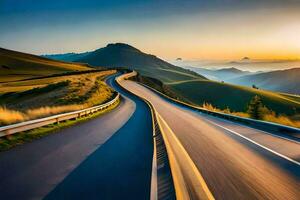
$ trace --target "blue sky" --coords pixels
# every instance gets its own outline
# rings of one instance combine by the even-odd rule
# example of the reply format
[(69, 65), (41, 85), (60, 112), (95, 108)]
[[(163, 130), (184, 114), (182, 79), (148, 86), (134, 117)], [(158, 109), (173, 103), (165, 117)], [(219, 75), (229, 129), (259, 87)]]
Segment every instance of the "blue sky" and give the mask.
[[(0, 46), (6, 48), (38, 54), (50, 53), (79, 52), (91, 50), (104, 46), (108, 43), (115, 42), (124, 42), (135, 46), (147, 52), (169, 59), (180, 57), (191, 59), (228, 59), (237, 58), (245, 54), (252, 56), (264, 58), (280, 58), (297, 57), (300, 50), (300, 42), (297, 36), (300, 31), (297, 20), (300, 16), (300, 2), (295, 0), (254, 0), (250, 1), (224, 0), (182, 1), (177, 0), (153, 1), (143, 1), (131, 0), (127, 1), (65, 0), (56, 1), (44, 0), (0, 0)], [(286, 51), (282, 52), (283, 47)]]

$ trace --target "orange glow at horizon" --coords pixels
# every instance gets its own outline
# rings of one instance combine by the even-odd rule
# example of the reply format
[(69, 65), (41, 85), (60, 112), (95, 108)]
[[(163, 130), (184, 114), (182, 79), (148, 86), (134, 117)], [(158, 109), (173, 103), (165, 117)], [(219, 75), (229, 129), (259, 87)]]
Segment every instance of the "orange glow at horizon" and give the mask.
[[(168, 21), (166, 22), (162, 21), (161, 26), (154, 31), (144, 35), (143, 40), (143, 45), (139, 45), (144, 51), (169, 59), (174, 59), (178, 57), (185, 59), (235, 60), (240, 59), (246, 56), (255, 59), (282, 60), (295, 60), (300, 59), (300, 11), (289, 9), (267, 11), (262, 10), (238, 13), (227, 13), (222, 17), (211, 14), (195, 16), (190, 16), (190, 18), (172, 23)], [(200, 22), (196, 20), (201, 18), (205, 18)], [(139, 40), (139, 36), (135, 39)]]
[(215, 11), (211, 10), (202, 10), (197, 13), (172, 14), (160, 17), (153, 16), (141, 19), (137, 18), (114, 18), (110, 20), (99, 20), (96, 15), (77, 26), (72, 26), (56, 23), (54, 28), (44, 23), (29, 28), (26, 26), (15, 26), (21, 30), (8, 31), (0, 36), (0, 41), (1, 47), (37, 54), (48, 54), (91, 51), (105, 46), (109, 43), (123, 42), (133, 46), (143, 51), (157, 56), (163, 59), (172, 60), (179, 57), (188, 60), (238, 60), (244, 57), (249, 57), (253, 59), (286, 60), (291, 60), (300, 59), (300, 7), (278, 7), (274, 8), (272, 6), (265, 8), (261, 7), (254, 9), (230, 9), (232, 10), (220, 9)]

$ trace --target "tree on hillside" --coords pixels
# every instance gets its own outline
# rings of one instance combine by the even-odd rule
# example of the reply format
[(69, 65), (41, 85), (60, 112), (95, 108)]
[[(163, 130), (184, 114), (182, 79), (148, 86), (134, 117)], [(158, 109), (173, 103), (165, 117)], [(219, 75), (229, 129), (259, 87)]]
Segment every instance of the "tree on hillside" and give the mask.
[(265, 115), (271, 112), (266, 106), (264, 106), (260, 97), (256, 95), (256, 96), (253, 97), (248, 105), (247, 112), (250, 116), (251, 118), (260, 120), (264, 118), (264, 114)]

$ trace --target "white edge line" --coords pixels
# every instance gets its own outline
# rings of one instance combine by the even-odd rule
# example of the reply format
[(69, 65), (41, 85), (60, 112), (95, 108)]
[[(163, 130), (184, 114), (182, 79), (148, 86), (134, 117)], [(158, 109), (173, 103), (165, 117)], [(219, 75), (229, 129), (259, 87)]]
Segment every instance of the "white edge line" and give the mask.
[(230, 132), (243, 138), (244, 139), (245, 139), (250, 142), (257, 145), (258, 146), (268, 151), (273, 153), (278, 156), (291, 162), (299, 166), (300, 166), (300, 162), (294, 160), (288, 157), (273, 150), (258, 143), (253, 140), (250, 139), (234, 131), (227, 128), (216, 123), (211, 121), (212, 120), (204, 119), (205, 120), (212, 124), (214, 124), (214, 125), (222, 128)]
[[(217, 116), (208, 115), (209, 117), (214, 118), (218, 120), (225, 121), (223, 122), (228, 122), (234, 125), (236, 125), (247, 128), (260, 132), (263, 132), (261, 133), (267, 134), (271, 136), (280, 138), (281, 139), (286, 140), (290, 142), (297, 143), (295, 144), (300, 144), (300, 142), (289, 138), (284, 137), (279, 135), (273, 134), (263, 130), (258, 129), (242, 124), (229, 120), (221, 118), (215, 117)], [(203, 116), (208, 114), (205, 113), (198, 113), (200, 114), (204, 117), (206, 116)]]

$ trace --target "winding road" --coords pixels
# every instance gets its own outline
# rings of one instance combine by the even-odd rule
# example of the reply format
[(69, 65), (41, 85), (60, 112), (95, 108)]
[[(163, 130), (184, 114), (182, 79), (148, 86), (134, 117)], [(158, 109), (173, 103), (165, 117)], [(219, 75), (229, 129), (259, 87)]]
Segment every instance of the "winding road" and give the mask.
[(150, 189), (152, 168), (153, 150), (152, 126), (151, 115), (149, 108), (145, 102), (121, 89), (114, 81), (115, 75), (106, 80), (113, 87), (122, 94), (124, 99), (118, 107), (112, 111), (104, 115), (62, 130), (55, 134), (52, 134), (38, 140), (17, 147), (8, 151), (0, 153), (0, 199), (54, 199), (145, 199), (150, 198)]
[[(0, 153), (0, 199), (143, 199), (149, 199), (151, 180), (153, 152), (152, 124), (150, 109), (144, 101), (121, 88), (114, 80), (117, 75), (110, 77), (106, 82), (123, 96), (123, 101), (116, 109), (104, 115), (83, 123), (67, 128), (36, 141), (22, 145), (11, 150)], [(166, 99), (149, 89), (133, 81), (123, 80), (121, 86), (131, 92), (148, 100), (153, 106), (163, 124), (161, 128), (165, 133), (174, 135), (182, 146), (204, 180), (215, 199), (237, 200), (244, 199), (300, 199), (300, 142), (296, 141), (226, 120), (217, 118), (179, 105)], [(189, 177), (183, 176), (191, 192), (195, 190)], [(181, 169), (185, 167), (187, 163), (181, 163)]]
[(135, 82), (126, 80), (122, 82), (122, 86), (128, 90), (148, 100), (153, 106), (179, 140), (204, 178), (215, 199), (300, 199), (300, 143), (297, 141), (293, 141), (249, 127), (232, 122), (227, 120), (221, 119), (186, 108), (165, 99), (151, 90)]

